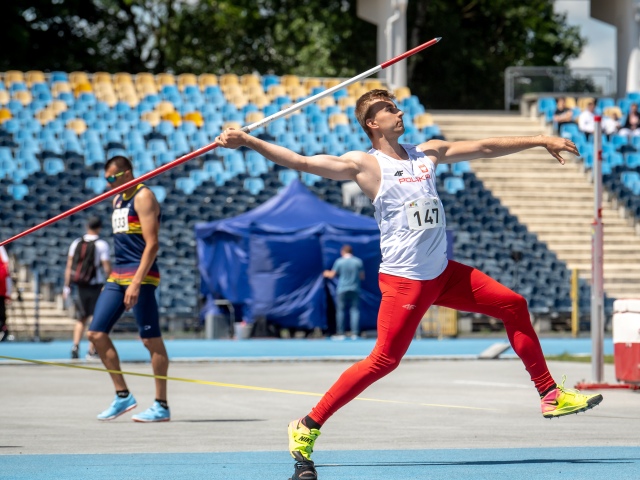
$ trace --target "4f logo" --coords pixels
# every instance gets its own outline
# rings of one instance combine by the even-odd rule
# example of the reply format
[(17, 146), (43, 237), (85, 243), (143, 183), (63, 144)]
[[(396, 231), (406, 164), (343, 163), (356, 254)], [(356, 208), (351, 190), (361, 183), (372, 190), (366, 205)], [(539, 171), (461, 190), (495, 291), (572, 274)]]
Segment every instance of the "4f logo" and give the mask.
[(393, 175), (396, 176), (403, 176), (403, 170), (399, 170)]

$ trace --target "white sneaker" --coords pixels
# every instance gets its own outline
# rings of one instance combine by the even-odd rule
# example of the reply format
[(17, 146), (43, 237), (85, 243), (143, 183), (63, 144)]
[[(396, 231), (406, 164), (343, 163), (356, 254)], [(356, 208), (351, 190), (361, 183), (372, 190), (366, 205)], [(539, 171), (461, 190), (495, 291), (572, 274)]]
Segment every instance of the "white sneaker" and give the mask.
[(334, 340), (345, 340), (346, 336), (341, 334), (339, 335), (335, 335), (331, 336), (331, 339)]

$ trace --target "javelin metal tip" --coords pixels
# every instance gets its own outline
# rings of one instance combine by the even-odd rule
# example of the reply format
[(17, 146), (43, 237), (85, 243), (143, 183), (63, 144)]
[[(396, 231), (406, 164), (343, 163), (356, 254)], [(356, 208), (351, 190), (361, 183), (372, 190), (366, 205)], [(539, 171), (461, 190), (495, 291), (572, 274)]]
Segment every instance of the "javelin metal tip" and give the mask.
[(438, 43), (442, 38), (443, 37), (436, 37), (436, 43)]

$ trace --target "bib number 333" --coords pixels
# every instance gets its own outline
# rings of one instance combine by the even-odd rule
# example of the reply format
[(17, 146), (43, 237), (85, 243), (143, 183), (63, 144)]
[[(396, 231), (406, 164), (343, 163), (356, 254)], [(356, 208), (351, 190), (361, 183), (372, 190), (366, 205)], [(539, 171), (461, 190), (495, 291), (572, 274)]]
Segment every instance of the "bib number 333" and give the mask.
[(413, 201), (404, 203), (409, 227), (413, 230), (423, 230), (435, 228), (444, 227), (444, 223), (443, 212), (441, 204), (437, 197), (423, 198), (425, 197)]

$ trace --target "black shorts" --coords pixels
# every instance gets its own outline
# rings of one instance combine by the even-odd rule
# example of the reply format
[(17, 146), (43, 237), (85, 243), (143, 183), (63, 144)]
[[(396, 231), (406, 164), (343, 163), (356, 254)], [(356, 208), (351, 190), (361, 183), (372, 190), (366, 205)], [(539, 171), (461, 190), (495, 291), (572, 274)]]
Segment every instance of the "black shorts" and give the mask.
[(79, 319), (91, 317), (94, 313), (95, 307), (99, 296), (104, 285), (100, 284), (99, 285), (79, 286), (76, 287), (76, 291), (73, 299), (76, 310), (76, 318)]

